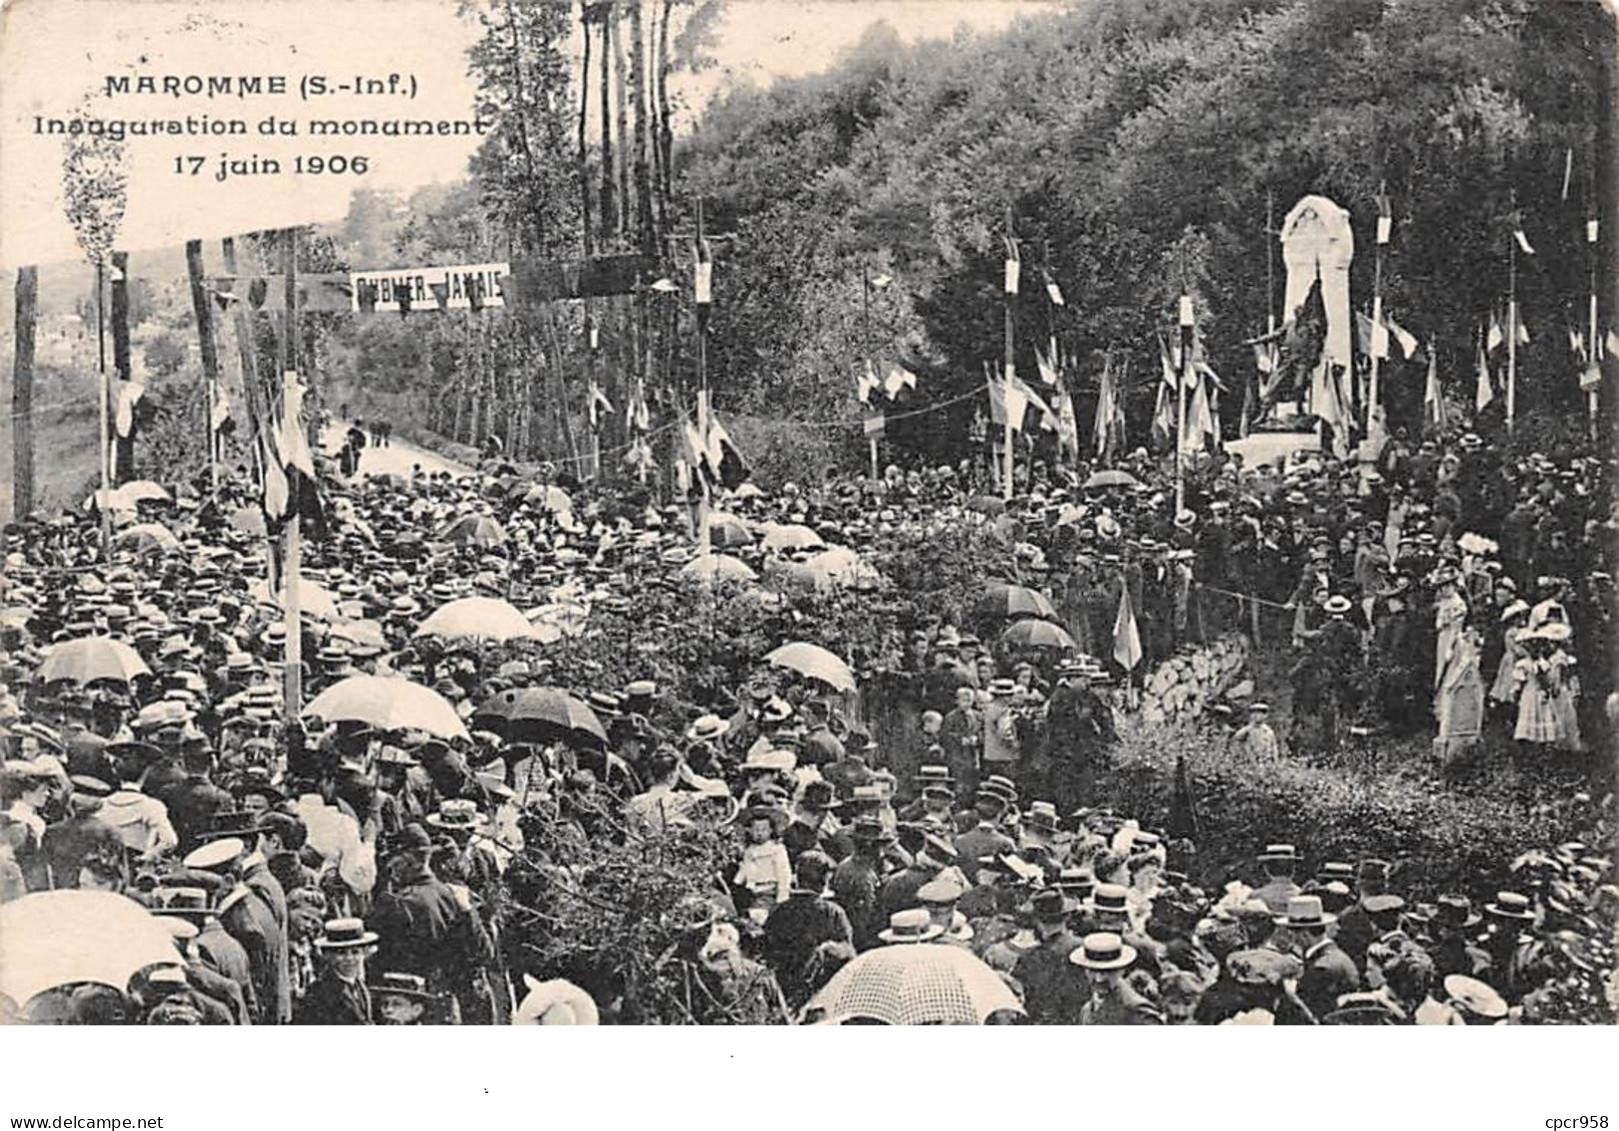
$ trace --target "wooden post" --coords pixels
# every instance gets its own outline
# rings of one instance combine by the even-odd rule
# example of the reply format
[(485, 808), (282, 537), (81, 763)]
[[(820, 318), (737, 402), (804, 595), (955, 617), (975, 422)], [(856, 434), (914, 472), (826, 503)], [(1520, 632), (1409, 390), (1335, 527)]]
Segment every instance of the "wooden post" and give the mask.
[[(1594, 217), (1587, 221), (1586, 232), (1590, 264), (1587, 350), (1588, 368), (1596, 368), (1600, 376), (1597, 360), (1599, 356), (1598, 323), (1598, 268), (1599, 256), (1598, 245), (1600, 221)], [(1597, 442), (1599, 435), (1599, 383), (1588, 390), (1587, 395), (1590, 438), (1593, 443)]]
[(1179, 299), (1178, 314), (1180, 341), (1180, 354), (1177, 378), (1177, 423), (1175, 441), (1175, 509), (1177, 517), (1185, 507), (1184, 456), (1187, 385), (1192, 372), (1191, 355), (1193, 346), (1194, 314), (1191, 295), (1183, 291)]
[(1517, 250), (1516, 231), (1509, 239), (1509, 292), (1506, 333), (1508, 349), (1508, 360), (1505, 415), (1508, 434), (1513, 431), (1515, 423), (1516, 389), (1517, 324), (1518, 320), (1516, 292), (1516, 254)]
[(12, 512), (14, 519), (20, 520), (34, 510), (34, 439), (32, 405), (37, 312), (38, 268), (33, 266), (18, 268), (15, 296), (14, 355), (12, 399), (13, 487)]
[(219, 362), (210, 300), (204, 283), (202, 249), (202, 240), (187, 240), (185, 252), (194, 313), (197, 320), (199, 349), (203, 371), (204, 427), (211, 491), (217, 496), (219, 484), (219, 453), (213, 419), (214, 406), (218, 398), (219, 376)]
[[(120, 386), (127, 384), (132, 378), (130, 344), (130, 321), (128, 287), (128, 253), (115, 250), (112, 254), (113, 277), (111, 281), (111, 312), (114, 367)], [(134, 452), (133, 429), (130, 436), (116, 436), (116, 426), (113, 431), (116, 437), (113, 481), (119, 485), (134, 477)]]

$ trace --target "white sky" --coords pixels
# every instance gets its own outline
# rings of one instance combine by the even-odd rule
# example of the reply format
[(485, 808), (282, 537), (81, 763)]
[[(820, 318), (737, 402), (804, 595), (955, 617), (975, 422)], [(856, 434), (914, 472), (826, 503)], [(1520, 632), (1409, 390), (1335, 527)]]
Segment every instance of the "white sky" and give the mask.
[[(61, 189), (62, 138), (36, 134), (34, 116), (67, 117), (112, 74), (288, 75), (325, 74), (336, 84), (350, 75), (414, 74), (420, 95), (413, 101), (338, 94), (307, 104), (295, 95), (246, 99), (129, 95), (96, 101), (100, 117), (243, 117), (253, 131), (262, 118), (358, 117), (470, 119), (474, 87), (465, 74), (464, 49), (478, 36), (476, 27), (458, 19), (452, 0), (16, 0), (0, 11), (0, 268), (80, 258), (72, 230), (64, 218)], [(461, 176), (477, 138), (287, 138), (256, 136), (229, 138), (150, 137), (130, 140), (130, 197), (119, 244), (131, 252), (264, 228), (339, 218), (356, 186), (408, 189)], [(885, 18), (906, 40), (949, 35), (960, 23), (981, 29), (997, 28), (1050, 0), (730, 0), (715, 53), (720, 65), (686, 89), (695, 105), (728, 82), (807, 74), (823, 69), (872, 23)], [(290, 165), (297, 154), (370, 154), (371, 170), (366, 177), (323, 175), (213, 178), (223, 147), (235, 157), (258, 153)], [(201, 176), (175, 172), (175, 160), (189, 154), (205, 158)]]

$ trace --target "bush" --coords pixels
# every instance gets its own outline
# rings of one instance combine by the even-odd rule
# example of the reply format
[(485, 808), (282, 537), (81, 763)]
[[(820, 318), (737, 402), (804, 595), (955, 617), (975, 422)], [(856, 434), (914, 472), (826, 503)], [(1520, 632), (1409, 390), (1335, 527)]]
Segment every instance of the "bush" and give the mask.
[(1443, 891), (1464, 892), (1479, 901), (1507, 884), (1509, 863), (1526, 849), (1581, 838), (1603, 844), (1599, 809), (1587, 796), (1565, 789), (1517, 787), (1511, 792), (1489, 785), (1464, 793), (1399, 768), (1381, 767), (1375, 775), (1302, 764), (1288, 759), (1263, 762), (1231, 746), (1224, 732), (1188, 727), (1135, 727), (1124, 732), (1100, 786), (1104, 803), (1147, 824), (1168, 824), (1173, 809), (1177, 760), (1184, 758), (1199, 822), (1198, 853), (1190, 868), (1201, 883), (1217, 886), (1234, 876), (1253, 879), (1253, 859), (1267, 841), (1294, 843), (1309, 861), (1385, 858), (1397, 863), (1396, 886), (1407, 897), (1429, 900)]

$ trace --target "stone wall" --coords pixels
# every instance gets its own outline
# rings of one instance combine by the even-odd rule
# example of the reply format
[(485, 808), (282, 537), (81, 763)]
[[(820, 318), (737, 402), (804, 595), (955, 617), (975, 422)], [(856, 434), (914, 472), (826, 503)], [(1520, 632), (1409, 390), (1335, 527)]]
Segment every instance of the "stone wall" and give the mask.
[(1250, 644), (1246, 636), (1232, 632), (1201, 648), (1185, 649), (1164, 663), (1147, 678), (1141, 700), (1140, 714), (1142, 722), (1150, 724), (1190, 720), (1242, 682), (1250, 651)]

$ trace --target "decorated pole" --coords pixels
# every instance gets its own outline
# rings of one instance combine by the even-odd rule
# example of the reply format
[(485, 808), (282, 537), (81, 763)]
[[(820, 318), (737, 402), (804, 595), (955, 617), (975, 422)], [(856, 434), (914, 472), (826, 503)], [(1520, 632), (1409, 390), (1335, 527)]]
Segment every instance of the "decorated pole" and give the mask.
[(1002, 378), (1007, 410), (1004, 414), (1003, 431), (1002, 493), (1005, 500), (1012, 499), (1014, 485), (1014, 423), (1011, 410), (1011, 387), (1015, 375), (1014, 332), (1014, 305), (1018, 291), (1020, 268), (1015, 235), (1015, 216), (1009, 204), (1006, 215), (1006, 236), (1007, 256), (1004, 279), (1004, 318), (1003, 369)]
[(98, 364), (99, 399), (100, 405), (99, 418), (98, 461), (100, 470), (101, 502), (98, 507), (101, 523), (103, 558), (111, 560), (111, 517), (108, 501), (111, 490), (112, 468), (111, 433), (109, 417), (111, 392), (106, 359), (105, 270), (104, 260), (98, 259), (96, 264)]
[[(285, 626), (284, 701), (286, 720), (296, 720), (302, 712), (301, 546), (300, 491), (289, 500), (283, 573)], [(284, 331), (280, 338), (280, 359), (283, 382), (282, 436), (290, 437), (293, 429), (301, 427), (298, 367), (298, 335), (296, 289), (297, 230), (289, 227), (284, 234), (284, 272), (285, 292)]]
[[(870, 320), (870, 301), (871, 281), (869, 265), (862, 262), (862, 281), (861, 353), (865, 354), (871, 345)], [(869, 455), (870, 477), (875, 484), (879, 476), (879, 432), (869, 424), (866, 428)]]
[(1597, 441), (1599, 429), (1599, 404), (1600, 370), (1597, 364), (1599, 343), (1598, 338), (1598, 272), (1599, 252), (1598, 248), (1600, 221), (1594, 217), (1586, 221), (1586, 240), (1589, 252), (1590, 276), (1588, 309), (1587, 366), (1595, 378), (1587, 383), (1587, 399), (1590, 437), (1593, 442)]
[(1505, 417), (1508, 433), (1512, 432), (1515, 422), (1517, 330), (1518, 318), (1516, 292), (1516, 271), (1517, 235), (1516, 230), (1509, 242), (1509, 289), (1506, 333), (1508, 353)]
[(1184, 459), (1187, 384), (1192, 371), (1191, 363), (1194, 323), (1193, 302), (1186, 286), (1183, 250), (1182, 263), (1182, 292), (1179, 298), (1178, 315), (1180, 338), (1180, 353), (1177, 380), (1177, 421), (1175, 441), (1175, 509), (1177, 517), (1185, 508)]
[[(704, 203), (699, 196), (696, 202), (696, 233), (694, 269), (694, 294), (698, 391), (698, 430), (703, 443), (707, 444), (710, 407), (706, 352), (706, 338), (709, 310), (712, 299), (712, 262), (705, 259)], [(698, 477), (702, 485), (695, 517), (696, 537), (699, 553), (705, 555), (711, 552), (707, 482), (700, 467), (694, 467), (691, 472)]]
[(1366, 417), (1366, 434), (1371, 434), (1379, 399), (1380, 362), (1387, 350), (1383, 314), (1383, 295), (1381, 282), (1385, 247), (1389, 240), (1392, 223), (1385, 186), (1380, 184), (1378, 195), (1379, 211), (1375, 241), (1374, 278), (1369, 376)]

